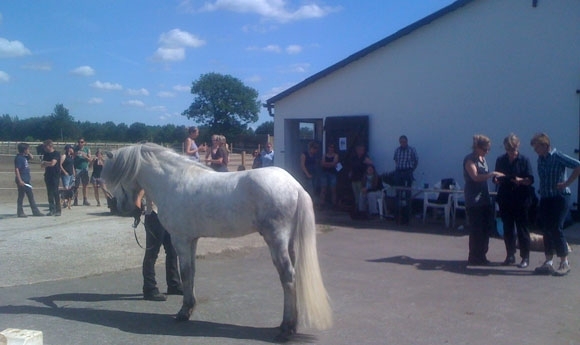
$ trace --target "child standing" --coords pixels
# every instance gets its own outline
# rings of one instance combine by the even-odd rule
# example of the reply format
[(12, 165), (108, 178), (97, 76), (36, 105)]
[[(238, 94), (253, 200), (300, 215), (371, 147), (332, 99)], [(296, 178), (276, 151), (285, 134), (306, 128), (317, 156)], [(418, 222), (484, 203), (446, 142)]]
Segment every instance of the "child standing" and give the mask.
[(15, 169), (15, 181), (18, 190), (17, 209), (17, 216), (23, 218), (28, 217), (24, 212), (23, 205), (24, 195), (27, 196), (30, 206), (34, 216), (44, 216), (39, 210), (36, 204), (33, 193), (31, 183), (30, 185), (31, 179), (29, 160), (33, 159), (29, 151), (29, 144), (25, 143), (18, 143), (18, 153), (15, 157), (14, 163)]

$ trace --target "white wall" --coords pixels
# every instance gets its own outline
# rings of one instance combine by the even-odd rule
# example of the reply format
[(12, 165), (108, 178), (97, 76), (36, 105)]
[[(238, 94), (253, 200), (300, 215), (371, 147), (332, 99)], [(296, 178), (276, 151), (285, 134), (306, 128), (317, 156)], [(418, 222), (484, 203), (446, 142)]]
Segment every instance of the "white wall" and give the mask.
[[(275, 135), (277, 154), (284, 151), (283, 118), (321, 118), (329, 116), (370, 114), (370, 152), (380, 172), (394, 170), (392, 156), (401, 134), (408, 135), (410, 145), (415, 146), (421, 159), (415, 178), (420, 179), (422, 174), (431, 183), (444, 177), (454, 177), (462, 182), (461, 160), (471, 149), (471, 138), (476, 132), (488, 135), (492, 140), (492, 150), (487, 158), (492, 169), (497, 156), (504, 153), (502, 142), (504, 137), (512, 131), (522, 138), (521, 152), (531, 158), (535, 171), (536, 157), (529, 145), (530, 136), (541, 130), (551, 136), (553, 146), (573, 156), (579, 142), (580, 97), (575, 91), (580, 88), (580, 0), (539, 1), (534, 9), (531, 0), (480, 0), (471, 3), (431, 23), (275, 103)], [(281, 156), (276, 162), (285, 162)]]

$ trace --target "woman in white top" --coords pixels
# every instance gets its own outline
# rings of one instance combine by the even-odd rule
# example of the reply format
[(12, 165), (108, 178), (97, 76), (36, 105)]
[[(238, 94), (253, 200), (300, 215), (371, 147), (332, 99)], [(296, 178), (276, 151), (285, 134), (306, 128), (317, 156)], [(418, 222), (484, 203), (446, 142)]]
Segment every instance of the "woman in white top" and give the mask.
[(185, 141), (184, 146), (184, 150), (186, 155), (191, 159), (195, 161), (200, 161), (199, 155), (199, 151), (205, 147), (203, 145), (198, 147), (195, 140), (199, 135), (199, 128), (194, 126), (189, 128), (188, 132), (189, 134)]

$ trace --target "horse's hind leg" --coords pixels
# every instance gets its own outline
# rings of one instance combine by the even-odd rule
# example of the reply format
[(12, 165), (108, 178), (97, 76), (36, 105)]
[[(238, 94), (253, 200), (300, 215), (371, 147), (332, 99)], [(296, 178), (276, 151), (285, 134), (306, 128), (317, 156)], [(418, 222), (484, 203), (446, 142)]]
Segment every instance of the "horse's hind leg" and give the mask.
[(289, 336), (296, 333), (298, 316), (295, 280), (294, 257), (293, 248), (289, 248), (287, 240), (283, 240), (271, 241), (267, 239), (266, 240), (270, 249), (272, 260), (279, 274), (284, 294), (284, 304), (283, 319), (280, 327), (282, 335)]
[(196, 303), (195, 296), (195, 287), (194, 283), (195, 271), (195, 262), (198, 239), (197, 237), (190, 242), (176, 240), (174, 244), (178, 255), (180, 258), (180, 267), (183, 289), (183, 299), (182, 306), (176, 317), (177, 321), (187, 321), (192, 314)]

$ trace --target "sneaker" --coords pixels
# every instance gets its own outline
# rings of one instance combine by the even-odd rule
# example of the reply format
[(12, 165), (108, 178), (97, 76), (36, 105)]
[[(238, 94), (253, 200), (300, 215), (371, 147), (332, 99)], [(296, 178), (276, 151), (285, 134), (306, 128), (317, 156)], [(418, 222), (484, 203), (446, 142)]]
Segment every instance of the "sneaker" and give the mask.
[(18, 214), (17, 217), (22, 218), (27, 218), (27, 215), (25, 214)]
[(90, 206), (90, 202), (89, 204), (88, 200), (85, 199), (83, 202), (83, 206)]
[(523, 258), (521, 261), (521, 263), (516, 266), (519, 268), (527, 268), (529, 264), (529, 259), (527, 258)]
[(554, 273), (555, 271), (551, 263), (545, 262), (543, 265), (536, 268), (535, 267), (534, 274), (543, 275), (550, 275)]
[(166, 301), (167, 297), (159, 292), (155, 293), (149, 294), (144, 294), (144, 300), (153, 301)]
[(46, 213), (46, 216), (53, 216), (55, 213), (52, 211), (48, 211), (50, 212)]
[(565, 262), (561, 262), (558, 269), (555, 271), (553, 273), (554, 276), (563, 276), (567, 275), (570, 271), (570, 267), (568, 262), (567, 261)]

